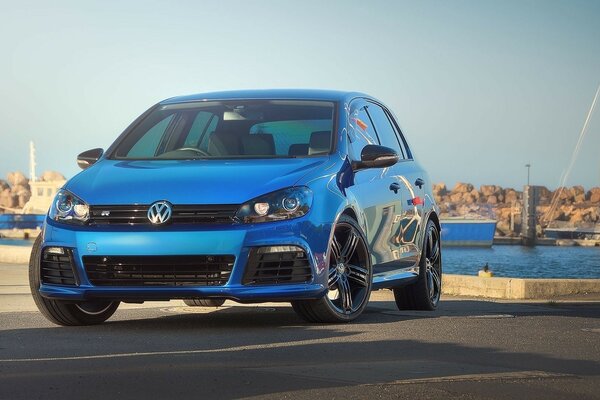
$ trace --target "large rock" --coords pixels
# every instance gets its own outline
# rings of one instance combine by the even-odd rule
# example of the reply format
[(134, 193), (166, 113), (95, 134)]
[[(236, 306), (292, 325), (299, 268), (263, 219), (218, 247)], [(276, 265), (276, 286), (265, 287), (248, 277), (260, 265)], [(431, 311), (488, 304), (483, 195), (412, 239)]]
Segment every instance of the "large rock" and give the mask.
[(5, 190), (10, 188), (8, 182), (0, 179), (0, 192), (4, 191)]
[(4, 190), (0, 192), (0, 206), (11, 208), (15, 208), (18, 204), (18, 200), (16, 196), (13, 196), (12, 192), (8, 189), (4, 189)]
[(474, 188), (472, 184), (468, 183), (466, 183), (458, 182), (454, 187), (452, 190), (452, 193), (464, 193), (471, 192)]
[(58, 172), (54, 171), (46, 171), (41, 175), (40, 180), (45, 181), (62, 181), (66, 180), (64, 176)]
[(519, 200), (519, 195), (514, 189), (510, 188), (509, 188), (505, 190), (505, 194), (504, 201), (507, 204), (511, 205)]
[(23, 186), (28, 185), (29, 180), (28, 180), (22, 172), (16, 171), (18, 172), (12, 172), (7, 174), (7, 179), (10, 185), (12, 186), (23, 185)]
[(596, 204), (600, 203), (600, 187), (594, 187), (587, 192), (586, 196), (586, 200), (590, 201), (591, 203)]
[(447, 188), (445, 183), (435, 183), (437, 184), (433, 184), (432, 191), (433, 194), (441, 197), (447, 194)]
[(497, 186), (495, 185), (481, 185), (480, 187), (480, 191), (483, 197), (488, 197), (495, 194), (497, 191)]

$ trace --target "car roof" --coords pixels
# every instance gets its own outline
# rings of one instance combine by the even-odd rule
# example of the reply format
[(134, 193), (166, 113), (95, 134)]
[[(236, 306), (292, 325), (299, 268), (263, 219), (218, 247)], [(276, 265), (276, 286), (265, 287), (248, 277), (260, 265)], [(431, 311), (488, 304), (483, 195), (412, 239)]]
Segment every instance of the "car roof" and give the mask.
[(262, 90), (247, 90), (227, 91), (211, 92), (180, 96), (170, 98), (163, 101), (159, 104), (170, 104), (186, 102), (210, 100), (229, 100), (252, 99), (274, 99), (297, 100), (322, 100), (340, 102), (348, 102), (355, 98), (361, 97), (364, 98), (370, 98), (372, 97), (362, 93), (356, 92), (329, 90), (305, 89), (264, 89)]

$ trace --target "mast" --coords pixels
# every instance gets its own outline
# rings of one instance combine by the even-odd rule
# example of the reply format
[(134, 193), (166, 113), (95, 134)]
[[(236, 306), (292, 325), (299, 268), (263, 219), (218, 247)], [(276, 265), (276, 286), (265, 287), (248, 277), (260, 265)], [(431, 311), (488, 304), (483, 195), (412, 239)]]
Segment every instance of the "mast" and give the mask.
[(37, 179), (35, 169), (36, 165), (35, 154), (35, 147), (33, 141), (30, 141), (29, 146), (29, 169), (30, 181), (34, 183)]

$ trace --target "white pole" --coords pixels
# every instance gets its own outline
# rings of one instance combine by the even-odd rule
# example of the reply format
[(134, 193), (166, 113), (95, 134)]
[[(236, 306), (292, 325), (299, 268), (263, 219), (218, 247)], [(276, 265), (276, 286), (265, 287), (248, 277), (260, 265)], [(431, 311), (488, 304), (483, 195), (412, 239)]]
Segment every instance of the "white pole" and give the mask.
[(36, 165), (35, 154), (35, 147), (33, 141), (30, 141), (29, 145), (30, 149), (30, 169), (29, 173), (31, 182), (35, 182), (37, 179), (35, 169)]

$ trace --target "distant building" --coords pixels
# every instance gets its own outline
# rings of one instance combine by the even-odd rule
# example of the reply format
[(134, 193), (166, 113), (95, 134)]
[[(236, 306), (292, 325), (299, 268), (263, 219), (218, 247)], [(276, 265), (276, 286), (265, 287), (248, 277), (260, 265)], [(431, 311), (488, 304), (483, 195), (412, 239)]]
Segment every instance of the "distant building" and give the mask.
[(65, 184), (66, 180), (46, 181), (35, 181), (31, 180), (29, 183), (31, 191), (31, 196), (28, 202), (24, 206), (22, 212), (24, 214), (46, 214), (58, 190)]

